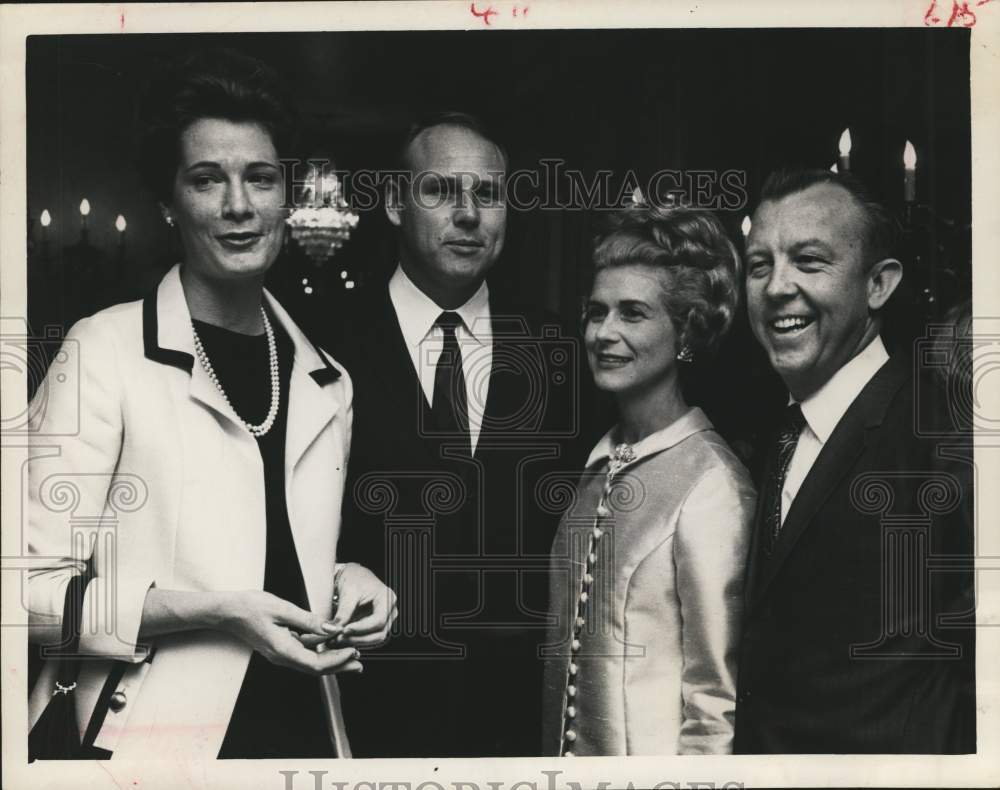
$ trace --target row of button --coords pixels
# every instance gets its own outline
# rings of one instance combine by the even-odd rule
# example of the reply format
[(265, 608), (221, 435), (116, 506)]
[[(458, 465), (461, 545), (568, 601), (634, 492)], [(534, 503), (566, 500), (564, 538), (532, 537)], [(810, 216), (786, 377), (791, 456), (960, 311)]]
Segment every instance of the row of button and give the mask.
[(593, 572), (598, 558), (597, 551), (599, 542), (604, 533), (600, 525), (602, 519), (611, 514), (604, 502), (611, 488), (609, 480), (597, 509), (597, 517), (588, 541), (587, 561), (578, 598), (571, 647), (571, 659), (569, 664), (566, 691), (567, 701), (564, 714), (564, 724), (562, 756), (569, 757), (575, 756), (570, 747), (577, 741), (577, 732), (573, 728), (576, 715), (575, 701), (577, 689), (574, 683), (579, 670), (575, 659), (582, 646), (580, 636), (586, 623), (586, 614), (594, 580)]
[(609, 461), (607, 476), (602, 495), (596, 508), (595, 523), (588, 541), (587, 559), (578, 597), (574, 625), (574, 633), (571, 645), (571, 657), (568, 670), (561, 751), (562, 756), (573, 757), (574, 753), (570, 748), (579, 738), (574, 726), (576, 715), (576, 698), (577, 694), (576, 679), (579, 669), (575, 659), (582, 646), (580, 636), (586, 623), (587, 605), (591, 596), (595, 570), (598, 558), (597, 550), (603, 533), (602, 521), (610, 517), (611, 512), (608, 504), (615, 475), (625, 466), (635, 460), (636, 455), (631, 445), (623, 443), (616, 446)]

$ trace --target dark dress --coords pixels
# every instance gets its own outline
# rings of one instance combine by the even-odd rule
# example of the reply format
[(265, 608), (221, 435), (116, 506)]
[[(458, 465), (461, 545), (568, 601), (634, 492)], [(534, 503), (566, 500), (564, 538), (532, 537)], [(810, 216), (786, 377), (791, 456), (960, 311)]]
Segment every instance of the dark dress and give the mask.
[[(252, 655), (218, 757), (222, 759), (335, 757), (318, 678), (273, 664), (255, 651)], [(257, 440), (263, 463), (267, 527), (264, 590), (308, 610), (308, 600), (288, 518), (284, 482), (284, 456), (290, 379), (294, 356), (293, 344), (274, 318), (270, 317), (277, 343), (280, 385), (280, 409), (272, 429)], [(198, 335), (231, 404), (241, 418), (255, 424), (262, 422), (270, 406), (270, 374), (266, 335), (249, 336), (195, 320)]]

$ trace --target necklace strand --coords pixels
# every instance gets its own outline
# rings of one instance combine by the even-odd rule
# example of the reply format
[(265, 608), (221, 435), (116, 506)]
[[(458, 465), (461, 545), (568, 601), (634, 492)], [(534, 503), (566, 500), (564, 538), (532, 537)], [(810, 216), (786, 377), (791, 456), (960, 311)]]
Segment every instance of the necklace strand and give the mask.
[(271, 401), (269, 410), (263, 422), (259, 424), (252, 424), (242, 418), (236, 411), (217, 376), (205, 350), (193, 322), (192, 329), (196, 354), (203, 368), (228, 406), (244, 428), (255, 437), (261, 437), (267, 434), (275, 422), (280, 406), (280, 379), (276, 343), (274, 333), (265, 311), (261, 306), (261, 314), (267, 338), (271, 389)]

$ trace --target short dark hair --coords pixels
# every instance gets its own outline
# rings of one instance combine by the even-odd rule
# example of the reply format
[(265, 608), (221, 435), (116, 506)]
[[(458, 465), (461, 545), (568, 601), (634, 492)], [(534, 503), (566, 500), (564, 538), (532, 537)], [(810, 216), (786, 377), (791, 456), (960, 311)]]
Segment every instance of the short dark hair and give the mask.
[(507, 150), (490, 128), (479, 118), (468, 113), (453, 111), (433, 111), (417, 117), (410, 125), (397, 153), (395, 165), (404, 171), (410, 168), (408, 158), (410, 146), (417, 137), (428, 129), (439, 126), (449, 126), (465, 129), (490, 142), (496, 147), (502, 158), (505, 169), (509, 166), (509, 158)]
[(259, 124), (268, 132), (279, 156), (287, 156), (294, 144), (298, 123), (296, 110), (275, 71), (257, 59), (229, 49), (208, 49), (191, 53), (162, 65), (149, 81), (137, 105), (138, 147), (138, 166), (147, 186), (160, 201), (169, 201), (178, 164), (180, 137), (191, 124), (202, 118), (216, 118), (237, 122), (251, 122)]
[(865, 250), (869, 267), (881, 260), (894, 256), (897, 242), (897, 227), (895, 221), (881, 203), (876, 200), (867, 186), (851, 173), (836, 173), (830, 170), (814, 169), (781, 169), (771, 173), (766, 179), (761, 190), (760, 203), (780, 200), (820, 184), (830, 184), (840, 187), (849, 194), (862, 213), (866, 227)]
[(645, 265), (664, 274), (663, 301), (679, 338), (697, 354), (714, 352), (731, 326), (739, 304), (741, 262), (737, 252), (717, 217), (708, 210), (684, 207), (652, 206), (628, 206), (609, 217), (610, 231), (597, 238), (594, 253), (595, 270), (628, 265)]

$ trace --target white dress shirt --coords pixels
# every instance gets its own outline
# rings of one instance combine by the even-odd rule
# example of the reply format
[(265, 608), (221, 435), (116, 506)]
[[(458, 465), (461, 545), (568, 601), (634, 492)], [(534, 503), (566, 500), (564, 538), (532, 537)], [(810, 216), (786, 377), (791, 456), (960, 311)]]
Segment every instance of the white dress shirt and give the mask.
[[(800, 404), (806, 423), (802, 430), (788, 469), (782, 490), (781, 509), (782, 524), (797, 493), (829, 437), (850, 406), (871, 379), (889, 358), (881, 338), (877, 335), (864, 349), (836, 372), (824, 386)], [(790, 396), (789, 403), (795, 402)]]
[[(443, 349), (444, 331), (434, 324), (444, 310), (417, 287), (398, 265), (388, 285), (390, 299), (397, 316), (404, 340), (428, 404), (433, 407), (433, 393), (437, 362)], [(466, 303), (451, 311), (458, 314), (463, 323), (455, 329), (462, 358), (463, 373), (466, 385), (469, 427), (472, 453), (476, 449), (485, 411), (493, 356), (491, 318), (488, 287), (484, 281), (476, 292)]]

